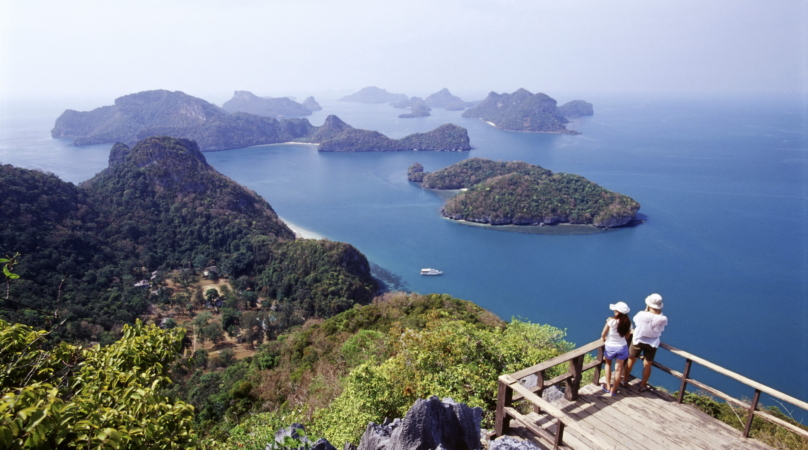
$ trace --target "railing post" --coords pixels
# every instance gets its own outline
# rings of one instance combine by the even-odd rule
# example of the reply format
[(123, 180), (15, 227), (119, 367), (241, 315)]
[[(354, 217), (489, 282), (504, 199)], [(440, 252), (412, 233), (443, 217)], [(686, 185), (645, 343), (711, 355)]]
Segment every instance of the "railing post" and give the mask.
[(573, 377), (565, 382), (565, 398), (569, 401), (576, 401), (578, 398), (578, 393), (582, 376), (582, 372), (584, 355), (573, 358), (569, 363), (569, 369), (568, 373)]
[(498, 392), (495, 422), (495, 432), (497, 436), (504, 436), (509, 430), (510, 418), (505, 411), (505, 407), (510, 407), (512, 404), (513, 389), (507, 384), (500, 379), (498, 382)]
[[(539, 386), (539, 390), (535, 392), (540, 398), (543, 394), (544, 388), (545, 372), (546, 371), (542, 370), (537, 373), (537, 386)], [(539, 405), (533, 403), (533, 411), (537, 414), (541, 414), (541, 409)]]
[(686, 362), (684, 370), (681, 384), (677, 401), (680, 405), (683, 401), (685, 393), (687, 382), (688, 377), (689, 379), (689, 374), (691, 367), (692, 362), (690, 359), (686, 359)]
[(758, 388), (757, 390), (756, 388), (754, 396), (749, 409), (747, 421), (743, 434), (743, 437), (746, 438), (748, 437), (751, 430), (752, 423), (754, 418), (754, 414), (757, 408), (757, 406), (761, 392)]
[(602, 345), (598, 350), (597, 359), (599, 363), (593, 370), (593, 379), (592, 384), (598, 385), (600, 382), (600, 375), (603, 367), (604, 361), (604, 348)]
[(565, 426), (561, 420), (560, 417), (557, 421), (557, 426), (554, 444), (553, 449), (555, 450), (559, 448), (562, 444), (563, 439), (563, 435)]

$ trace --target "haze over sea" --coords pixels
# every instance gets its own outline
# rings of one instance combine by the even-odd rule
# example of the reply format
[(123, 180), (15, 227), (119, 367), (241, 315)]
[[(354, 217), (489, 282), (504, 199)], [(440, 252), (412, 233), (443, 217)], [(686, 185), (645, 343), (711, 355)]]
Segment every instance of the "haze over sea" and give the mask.
[[(643, 298), (654, 291), (663, 295), (670, 324), (662, 340), (803, 400), (808, 396), (808, 119), (800, 102), (751, 99), (676, 100), (585, 97), (595, 106), (595, 116), (575, 120), (571, 127), (583, 133), (577, 136), (504, 132), (478, 121), (436, 108), (427, 119), (398, 119), (399, 110), (386, 105), (368, 105), (320, 100), (324, 109), (308, 118), (315, 125), (321, 125), (327, 114), (335, 114), (354, 127), (377, 130), (395, 139), (451, 122), (467, 128), (474, 151), (461, 153), (424, 152), (320, 154), (314, 146), (274, 145), (204, 154), (215, 168), (263, 196), (286, 221), (330, 239), (352, 243), (374, 264), (398, 276), (409, 291), (447, 294), (474, 302), (506, 319), (516, 316), (566, 329), (570, 340), (581, 346), (598, 338), (611, 302), (626, 301), (634, 313), (643, 308)], [(558, 172), (572, 172), (640, 202), (643, 225), (587, 235), (540, 235), (492, 230), (455, 223), (440, 217), (441, 198), (406, 180), (407, 167), (417, 161), (431, 172), (470, 157), (525, 161)], [(6, 105), (0, 120), (0, 162), (53, 172), (72, 183), (87, 179), (106, 167), (110, 145), (73, 147), (70, 141), (51, 139), (49, 132), (63, 108), (82, 109), (83, 105)], [(749, 397), (754, 392), (706, 370), (695, 369), (692, 376), (733, 395)], [(651, 381), (677, 390), (672, 378), (657, 370)], [(680, 371), (685, 362), (662, 353), (661, 361)], [(420, 277), (423, 266), (445, 271), (441, 277)]]

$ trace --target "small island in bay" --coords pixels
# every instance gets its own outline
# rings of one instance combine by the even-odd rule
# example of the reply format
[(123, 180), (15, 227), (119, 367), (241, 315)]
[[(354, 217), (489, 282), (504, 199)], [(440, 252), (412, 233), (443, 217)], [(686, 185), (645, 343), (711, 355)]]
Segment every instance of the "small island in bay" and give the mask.
[(310, 96), (306, 98), (302, 104), (305, 107), (310, 111), (313, 112), (319, 111), (323, 109), (320, 105), (314, 98), (313, 96)]
[[(461, 117), (478, 118), (490, 123), (500, 129), (510, 131), (537, 132), (563, 134), (580, 134), (576, 131), (568, 130), (565, 125), (570, 121), (558, 110), (556, 100), (542, 93), (533, 94), (524, 89), (520, 89), (512, 94), (498, 94), (492, 91), (486, 99), (476, 106), (468, 109), (463, 113)], [(570, 106), (568, 110), (577, 110), (577, 106)]]
[(611, 228), (630, 224), (634, 219), (640, 207), (639, 203), (627, 196), (610, 191), (578, 175), (552, 172), (542, 167), (521, 162), (497, 162), (480, 158), (471, 158), (434, 172), (426, 173), (418, 162), (408, 169), (408, 180), (422, 182), (422, 188), (440, 190), (463, 190), (447, 201), (440, 214), (453, 220), (492, 225), (527, 225), (538, 226), (560, 224), (572, 224), (591, 225), (601, 228)]
[(399, 94), (391, 93), (384, 89), (379, 88), (375, 86), (369, 86), (371, 87), (366, 87), (355, 93), (339, 99), (341, 101), (376, 104), (385, 103), (394, 103), (408, 100), (408, 96), (404, 94)]
[(409, 108), (411, 112), (406, 114), (402, 114), (397, 117), (401, 118), (411, 118), (426, 117), (431, 115), (430, 113), (431, 109), (424, 100), (418, 97), (412, 97), (411, 99), (393, 104), (392, 106), (396, 108)]
[(469, 138), (466, 129), (453, 124), (445, 124), (431, 131), (424, 133), (415, 133), (398, 140), (390, 138), (376, 131), (364, 130), (354, 128), (342, 121), (338, 117), (331, 115), (326, 120), (323, 126), (313, 133), (310, 141), (319, 143), (319, 152), (369, 152), (392, 151), (466, 151), (471, 149)]
[(160, 90), (137, 93), (116, 99), (114, 105), (106, 106), (87, 112), (67, 110), (57, 120), (52, 132), (53, 138), (74, 138), (74, 145), (84, 145), (123, 142), (132, 145), (150, 136), (162, 135), (194, 140), (202, 151), (215, 151), (289, 142), (319, 144), (319, 150), (326, 152), (406, 151), (462, 151), (471, 149), (467, 129), (451, 124), (446, 124), (426, 133), (416, 133), (397, 140), (389, 138), (378, 132), (353, 128), (335, 116), (328, 116), (322, 127), (313, 126), (306, 118), (276, 118), (242, 112), (231, 113), (206, 101), (183, 93)]
[(474, 106), (474, 103), (464, 101), (460, 98), (452, 94), (447, 88), (444, 88), (439, 91), (428, 96), (425, 101), (428, 106), (435, 108), (443, 108), (450, 111), (459, 111)]
[(312, 110), (303, 105), (292, 100), (286, 97), (273, 98), (267, 97), (259, 97), (248, 91), (235, 91), (232, 99), (226, 102), (222, 106), (223, 109), (230, 113), (240, 112), (276, 118), (281, 117), (304, 116), (311, 115)]
[(592, 104), (582, 100), (574, 100), (557, 107), (558, 113), (569, 119), (584, 116), (590, 116), (594, 114), (593, 108)]

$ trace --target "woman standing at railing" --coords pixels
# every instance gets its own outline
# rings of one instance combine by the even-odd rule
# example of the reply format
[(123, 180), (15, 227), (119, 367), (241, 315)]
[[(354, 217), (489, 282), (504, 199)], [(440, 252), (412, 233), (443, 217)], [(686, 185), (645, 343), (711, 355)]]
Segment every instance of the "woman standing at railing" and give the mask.
[[(602, 332), (601, 338), (605, 343), (604, 358), (606, 363), (605, 378), (605, 383), (601, 385), (605, 391), (610, 393), (614, 397), (617, 393), (617, 387), (624, 371), (625, 363), (629, 355), (627, 341), (626, 337), (630, 334), (631, 328), (631, 321), (627, 316), (630, 310), (626, 303), (622, 302), (615, 303), (608, 306), (614, 313), (613, 317), (608, 318)], [(612, 382), (612, 360), (616, 360), (614, 382)]]

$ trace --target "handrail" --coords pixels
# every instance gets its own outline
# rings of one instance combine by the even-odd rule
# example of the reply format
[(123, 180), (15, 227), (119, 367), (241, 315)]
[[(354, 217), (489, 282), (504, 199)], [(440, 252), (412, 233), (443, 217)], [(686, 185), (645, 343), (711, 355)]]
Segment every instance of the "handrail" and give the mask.
[(690, 360), (719, 373), (749, 386), (771, 396), (792, 404), (808, 411), (808, 402), (803, 401), (788, 395), (777, 390), (762, 384), (703, 359), (690, 353), (679, 349), (665, 343), (659, 343), (661, 347), (677, 355)]
[[(808, 431), (804, 429), (784, 421), (758, 409), (760, 394), (764, 393), (778, 399), (792, 404), (808, 412), (808, 403), (793, 397), (743, 376), (697, 356), (665, 343), (660, 343), (660, 347), (678, 356), (685, 358), (686, 362), (683, 374), (655, 361), (651, 364), (681, 381), (677, 402), (682, 404), (687, 384), (691, 384), (711, 394), (728, 402), (736, 404), (747, 410), (749, 414), (742, 434), (745, 438), (749, 436), (751, 429), (753, 418), (757, 416), (776, 424), (808, 439)], [(739, 400), (721, 391), (689, 377), (690, 368), (694, 362), (748, 386), (754, 389), (754, 394), (751, 404)]]
[[(552, 440), (555, 448), (562, 444), (564, 427), (570, 427), (597, 445), (605, 446), (592, 431), (586, 429), (570, 415), (540, 397), (544, 389), (561, 382), (565, 383), (565, 398), (570, 401), (577, 401), (582, 372), (594, 369), (593, 384), (598, 384), (603, 361), (604, 344), (603, 340), (597, 340), (571, 351), (517, 372), (500, 376), (498, 382), (499, 388), (495, 424), (495, 434), (501, 436), (507, 432), (512, 418), (539, 436)], [(787, 429), (797, 434), (808, 438), (808, 431), (758, 409), (759, 395), (764, 393), (808, 411), (808, 403), (769, 387), (687, 352), (665, 343), (660, 343), (660, 347), (686, 359), (684, 372), (679, 372), (654, 361), (654, 366), (682, 381), (677, 402), (682, 403), (684, 399), (684, 394), (688, 383), (724, 400), (741, 406), (749, 412), (746, 425), (742, 435), (747, 438), (751, 429), (752, 421), (755, 416), (762, 418)], [(755, 389), (754, 397), (751, 403), (746, 403), (694, 379), (689, 376), (691, 367), (694, 362)], [(533, 404), (535, 412), (545, 411), (558, 420), (556, 436), (552, 439), (548, 432), (531, 425), (511, 406), (513, 401), (525, 399)], [(545, 376), (546, 371), (554, 367), (569, 362), (569, 371), (548, 381)], [(538, 378), (536, 386), (532, 388), (524, 387), (519, 380), (535, 374)], [(595, 350), (599, 352), (596, 360), (584, 365), (583, 360), (585, 355)]]

